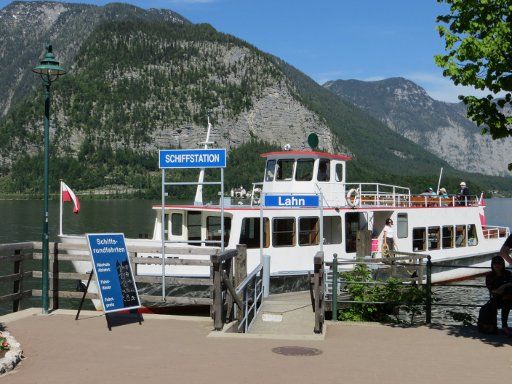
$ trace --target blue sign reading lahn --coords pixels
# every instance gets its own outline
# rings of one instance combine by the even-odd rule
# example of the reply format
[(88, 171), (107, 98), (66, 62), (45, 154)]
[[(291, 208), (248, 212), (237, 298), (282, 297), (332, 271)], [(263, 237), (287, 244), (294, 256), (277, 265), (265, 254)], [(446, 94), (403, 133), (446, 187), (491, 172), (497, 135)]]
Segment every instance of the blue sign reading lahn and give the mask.
[(163, 169), (172, 168), (226, 168), (226, 149), (186, 149), (184, 150), (159, 150), (159, 168)]
[(319, 207), (319, 195), (264, 195), (264, 206), (269, 207), (276, 207), (299, 208), (308, 208)]
[(87, 239), (103, 307), (105, 313), (140, 308), (140, 301), (134, 279), (123, 234), (108, 234), (87, 234)]

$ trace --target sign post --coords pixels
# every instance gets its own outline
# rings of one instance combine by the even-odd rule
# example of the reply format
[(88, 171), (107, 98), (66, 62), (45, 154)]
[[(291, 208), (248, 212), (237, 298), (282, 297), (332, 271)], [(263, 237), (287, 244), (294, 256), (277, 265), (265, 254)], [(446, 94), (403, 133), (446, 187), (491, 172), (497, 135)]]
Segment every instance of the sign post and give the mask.
[[(220, 205), (221, 211), (221, 239), (220, 243), (221, 251), (224, 251), (224, 241), (225, 237), (224, 222), (224, 169), (226, 166), (226, 149), (175, 149), (171, 150), (159, 150), (159, 167), (162, 171), (161, 224), (161, 231), (162, 247), (161, 251), (162, 259), (162, 299), (164, 302), (166, 297), (165, 276), (165, 244), (174, 242), (166, 239), (165, 199), (166, 195), (165, 188), (166, 185), (195, 185), (199, 186), (206, 185), (220, 185), (221, 191)], [(166, 182), (165, 173), (166, 169), (186, 169), (197, 168), (201, 169), (210, 168), (220, 168), (221, 172), (221, 178), (220, 182), (216, 181), (206, 182), (200, 178), (198, 182)], [(212, 241), (197, 241), (191, 242), (179, 241), (182, 243), (198, 243), (200, 244), (219, 243), (219, 241), (210, 240)]]
[[(111, 328), (108, 315), (109, 313), (128, 310), (134, 310), (141, 307), (140, 301), (127, 250), (124, 235), (119, 233), (103, 233), (101, 234), (87, 234), (87, 239), (93, 267), (87, 286), (88, 288), (93, 272), (96, 276), (100, 297), (110, 331)], [(77, 317), (78, 318), (82, 303), (81, 303)]]

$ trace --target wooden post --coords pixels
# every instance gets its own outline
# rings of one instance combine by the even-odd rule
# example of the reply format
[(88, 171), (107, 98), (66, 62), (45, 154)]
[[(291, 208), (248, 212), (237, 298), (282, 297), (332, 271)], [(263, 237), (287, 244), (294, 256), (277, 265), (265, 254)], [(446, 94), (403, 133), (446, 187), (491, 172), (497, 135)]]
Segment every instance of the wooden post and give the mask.
[[(233, 273), (234, 265), (233, 258), (225, 261), (224, 264), (225, 270), (221, 270), (222, 277), (225, 285), (229, 287), (230, 284), (232, 288), (232, 283), (234, 278)], [(224, 313), (225, 313), (226, 321), (232, 321), (233, 304), (236, 299), (234, 296), (235, 294), (234, 289), (230, 290), (228, 289), (225, 293), (226, 296), (225, 300), (226, 306)]]
[(321, 333), (322, 331), (324, 319), (323, 296), (323, 284), (324, 286), (323, 278), (323, 274), (324, 252), (318, 252), (314, 258), (314, 306), (315, 318), (314, 333)]
[(426, 287), (426, 322), (427, 324), (431, 324), (431, 320), (432, 312), (431, 314), (432, 301), (431, 288), (432, 290), (431, 278), (432, 266), (431, 257), (427, 255), (427, 263), (426, 268), (427, 266)]
[(234, 283), (236, 289), (242, 281), (247, 277), (247, 246), (244, 244), (240, 244), (236, 245), (237, 253), (235, 260)]
[(361, 259), (366, 256), (371, 256), (371, 230), (358, 230), (356, 236), (356, 258)]
[[(14, 267), (13, 274), (19, 274), (19, 278), (14, 280), (13, 285), (13, 293), (16, 294), (16, 293), (20, 294), (23, 292), (23, 265), (22, 260), (21, 250), (18, 249), (14, 251), (14, 255), (20, 255), (20, 259), (15, 261), (14, 262)], [(13, 312), (16, 312), (22, 309), (21, 303), (22, 299), (21, 295), (19, 297), (13, 300)]]
[(222, 330), (223, 326), (223, 307), (222, 288), (222, 284), (221, 263), (218, 257), (220, 255), (216, 254), (211, 256), (211, 260), (213, 267), (213, 307), (214, 329), (218, 331)]
[[(235, 290), (239, 286), (242, 281), (247, 277), (247, 246), (244, 244), (240, 244), (236, 245), (237, 253), (235, 260), (234, 283)], [(236, 319), (240, 322), (244, 315), (244, 310), (240, 308), (236, 310), (236, 315), (237, 313)]]
[(53, 260), (51, 269), (52, 275), (52, 291), (53, 289), (52, 297), (52, 301), (51, 305), (53, 311), (59, 309), (59, 261), (58, 254), (59, 256), (58, 247), (58, 243), (54, 242), (53, 256)]

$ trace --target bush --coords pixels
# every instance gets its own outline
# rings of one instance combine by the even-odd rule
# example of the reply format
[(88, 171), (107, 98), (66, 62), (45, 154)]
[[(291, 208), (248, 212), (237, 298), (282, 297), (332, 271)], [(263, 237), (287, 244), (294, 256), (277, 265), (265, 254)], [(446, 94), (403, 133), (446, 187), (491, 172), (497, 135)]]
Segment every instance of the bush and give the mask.
[[(366, 265), (357, 265), (353, 271), (345, 272), (341, 274), (341, 278), (346, 282), (346, 288), (352, 301), (358, 302), (341, 309), (339, 316), (339, 320), (352, 321), (374, 321), (403, 323), (413, 325), (415, 317), (422, 314), (422, 308), (426, 302), (426, 292), (425, 287), (412, 284), (405, 283), (395, 278), (390, 278), (383, 285), (375, 284), (364, 284), (370, 282), (376, 282), (372, 277), (371, 272)], [(407, 315), (400, 317), (400, 313)]]

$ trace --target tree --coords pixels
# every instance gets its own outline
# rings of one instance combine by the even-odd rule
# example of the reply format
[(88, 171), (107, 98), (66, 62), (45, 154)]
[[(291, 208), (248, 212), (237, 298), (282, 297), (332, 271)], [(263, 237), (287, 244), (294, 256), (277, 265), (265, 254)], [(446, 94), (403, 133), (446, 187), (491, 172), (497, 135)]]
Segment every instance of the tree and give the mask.
[[(506, 112), (507, 108), (511, 108), (512, 74), (512, 0), (436, 0), (450, 6), (450, 14), (442, 15), (437, 17), (439, 35), (444, 38), (446, 54), (436, 55), (435, 60), (436, 64), (444, 69), (443, 75), (449, 78), (457, 85), (473, 86), (478, 89), (489, 91), (487, 97), (465, 96), (458, 96), (467, 107), (468, 115), (478, 126), (482, 126), (482, 134), (490, 133), (493, 139), (497, 139), (512, 136), (512, 115)], [(506, 92), (503, 98), (495, 99), (495, 95), (501, 92)], [(512, 170), (512, 163), (508, 169)]]

